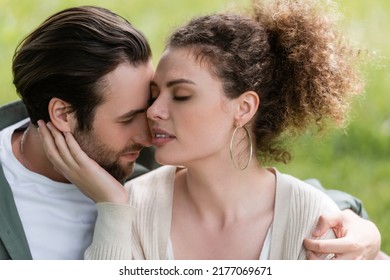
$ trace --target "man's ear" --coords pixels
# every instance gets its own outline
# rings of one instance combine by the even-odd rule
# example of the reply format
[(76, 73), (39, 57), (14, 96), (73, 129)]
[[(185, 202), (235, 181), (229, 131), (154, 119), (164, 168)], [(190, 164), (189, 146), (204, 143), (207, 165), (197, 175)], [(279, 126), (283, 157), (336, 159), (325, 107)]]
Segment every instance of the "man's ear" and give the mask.
[(260, 100), (258, 95), (256, 92), (252, 91), (248, 91), (241, 94), (241, 95), (237, 100), (237, 110), (235, 116), (235, 123), (238, 123), (244, 125), (248, 123), (253, 117), (256, 113), (260, 104)]
[(58, 98), (52, 98), (49, 103), (48, 106), (48, 110), (50, 118), (52, 123), (59, 131), (66, 132), (72, 132), (74, 127), (75, 127), (76, 121), (74, 115), (74, 113), (70, 104)]

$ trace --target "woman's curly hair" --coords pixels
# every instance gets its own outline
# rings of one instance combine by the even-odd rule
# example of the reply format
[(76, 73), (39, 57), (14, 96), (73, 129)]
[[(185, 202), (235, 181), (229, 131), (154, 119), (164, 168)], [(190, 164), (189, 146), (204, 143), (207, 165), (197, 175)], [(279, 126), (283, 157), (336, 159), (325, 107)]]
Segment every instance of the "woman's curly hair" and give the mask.
[(251, 16), (235, 13), (215, 14), (194, 18), (186, 25), (177, 29), (168, 40), (167, 48), (190, 47), (195, 57), (206, 64), (212, 73), (221, 79), (226, 96), (236, 98), (246, 91), (254, 91), (259, 95), (260, 106), (250, 126), (255, 138), (258, 155), (261, 159), (285, 162), (290, 159), (290, 154), (281, 143), (282, 136), (299, 134), (307, 130), (310, 126), (315, 125), (321, 130), (330, 120), (340, 126), (344, 124), (347, 112), (350, 106), (351, 97), (360, 93), (364, 87), (356, 66), (358, 51), (353, 49), (337, 28), (337, 15), (332, 2), (324, 0), (279, 0), (267, 1), (253, 0)]

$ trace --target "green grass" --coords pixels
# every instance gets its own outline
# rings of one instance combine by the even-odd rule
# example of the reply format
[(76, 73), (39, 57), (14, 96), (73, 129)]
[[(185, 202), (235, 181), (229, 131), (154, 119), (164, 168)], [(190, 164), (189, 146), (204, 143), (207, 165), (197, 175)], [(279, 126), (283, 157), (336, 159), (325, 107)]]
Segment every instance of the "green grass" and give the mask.
[[(390, 254), (390, 84), (390, 36), (388, 36), (390, 4), (389, 0), (363, 1), (339, 0), (340, 9), (344, 16), (342, 23), (345, 30), (356, 43), (370, 53), (375, 51), (375, 56), (365, 65), (367, 84), (365, 97), (357, 101), (351, 113), (350, 124), (345, 131), (332, 131), (325, 137), (317, 138), (306, 135), (294, 142), (293, 159), (287, 166), (277, 165), (278, 169), (301, 178), (316, 177), (327, 187), (344, 190), (360, 198), (364, 203), (371, 218), (378, 226), (382, 234), (382, 249)], [(24, 36), (50, 15), (66, 7), (84, 4), (92, 4), (107, 7), (127, 18), (144, 32), (151, 42), (155, 64), (162, 51), (165, 37), (173, 27), (194, 15), (224, 9), (233, 2), (229, 0), (200, 0), (194, 1), (172, 0), (135, 0), (131, 1), (111, 0), (82, 1), (70, 0), (66, 1), (52, 0), (31, 1), (27, 0), (0, 0), (0, 105), (18, 98), (12, 85), (11, 62), (14, 49)]]

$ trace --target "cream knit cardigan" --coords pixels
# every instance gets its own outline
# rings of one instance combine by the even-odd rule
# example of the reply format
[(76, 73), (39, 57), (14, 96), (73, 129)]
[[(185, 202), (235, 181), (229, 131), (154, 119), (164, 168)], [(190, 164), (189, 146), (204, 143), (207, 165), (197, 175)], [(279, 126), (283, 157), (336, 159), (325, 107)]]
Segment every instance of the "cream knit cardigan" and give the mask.
[[(170, 166), (164, 166), (130, 181), (125, 186), (129, 192), (129, 205), (106, 203), (97, 203), (98, 214), (93, 241), (85, 253), (85, 259), (142, 259), (150, 260), (167, 259), (167, 249), (171, 226), (173, 185), (176, 167)], [(274, 170), (277, 181), (274, 216), (272, 230), (270, 252), (270, 259), (277, 260), (289, 260), (306, 259), (306, 252), (302, 244), (304, 238), (310, 237), (320, 215), (340, 210), (335, 203), (322, 192), (298, 179)], [(336, 238), (330, 230), (325, 238)], [(329, 254), (322, 257), (329, 258)]]

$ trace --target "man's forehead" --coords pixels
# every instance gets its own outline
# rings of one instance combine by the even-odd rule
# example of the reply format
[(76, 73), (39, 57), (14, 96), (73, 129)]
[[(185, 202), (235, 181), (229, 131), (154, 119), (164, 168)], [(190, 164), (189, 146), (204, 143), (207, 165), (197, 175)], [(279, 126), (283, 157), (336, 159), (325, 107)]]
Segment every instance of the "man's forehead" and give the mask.
[(136, 112), (146, 109), (150, 95), (150, 81), (154, 73), (151, 63), (146, 63), (141, 65), (135, 66), (128, 63), (122, 63), (115, 68), (114, 70), (107, 74), (101, 79), (100, 88), (103, 100), (99, 107), (100, 111), (108, 111), (118, 116), (126, 114), (133, 114), (130, 112)]
[(96, 115), (101, 117), (117, 119), (121, 118), (123, 119), (132, 117), (137, 114), (146, 112), (148, 108), (148, 104), (149, 96), (146, 98), (135, 98), (129, 97), (128, 100), (121, 100), (110, 98), (106, 100), (96, 108)]

